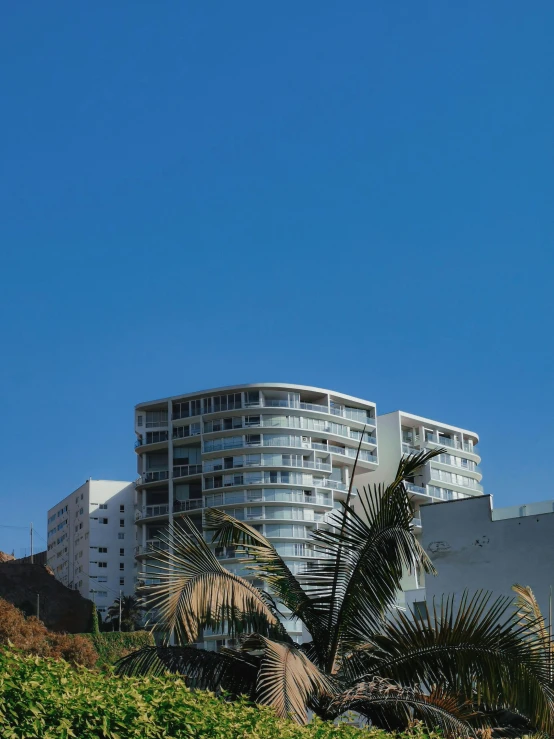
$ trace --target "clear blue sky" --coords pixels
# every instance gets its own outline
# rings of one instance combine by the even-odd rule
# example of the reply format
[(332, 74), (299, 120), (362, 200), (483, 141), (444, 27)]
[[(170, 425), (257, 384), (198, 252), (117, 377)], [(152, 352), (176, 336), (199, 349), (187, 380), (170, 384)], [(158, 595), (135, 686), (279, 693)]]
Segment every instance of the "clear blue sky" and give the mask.
[[(0, 28), (1, 170), (0, 193), (2, 356), (0, 367), (2, 524), (24, 527), (31, 519), (45, 536), (45, 510), (88, 478), (134, 478), (133, 404), (140, 401), (213, 386), (252, 381), (284, 381), (318, 385), (375, 400), (381, 413), (399, 408), (477, 430), (481, 436), (485, 487), (499, 506), (552, 497), (553, 311), (554, 5), (551, 0), (470, 2), (328, 2), (240, 3), (131, 2), (61, 3), (31, 1), (5, 4)], [(27, 546), (25, 530), (0, 528), (0, 550)]]

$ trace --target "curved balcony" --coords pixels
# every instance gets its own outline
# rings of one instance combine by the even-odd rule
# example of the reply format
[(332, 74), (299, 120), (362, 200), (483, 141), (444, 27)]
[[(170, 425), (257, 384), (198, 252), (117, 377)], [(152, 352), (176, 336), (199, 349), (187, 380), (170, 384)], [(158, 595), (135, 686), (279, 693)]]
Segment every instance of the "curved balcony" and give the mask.
[(181, 501), (174, 501), (173, 510), (173, 514), (199, 510), (204, 507), (204, 502), (202, 498), (198, 499), (193, 499)]
[(180, 501), (175, 500), (172, 507), (168, 504), (148, 505), (138, 508), (135, 512), (135, 521), (142, 521), (153, 518), (167, 518), (172, 511), (175, 514), (187, 512), (204, 508), (203, 500), (201, 499), (195, 499)]
[(288, 503), (303, 504), (318, 507), (332, 508), (332, 499), (330, 493), (322, 493), (311, 495), (307, 495), (303, 492), (283, 489), (260, 489), (260, 491), (248, 490), (237, 492), (225, 493), (227, 492), (208, 494), (204, 496), (205, 507), (217, 507), (231, 505), (255, 505), (261, 503), (269, 503), (273, 504)]
[(144, 556), (149, 554), (162, 552), (169, 551), (169, 545), (156, 539), (151, 539), (146, 541), (146, 545), (139, 545), (135, 547), (135, 556), (137, 557)]
[(150, 471), (144, 472), (141, 476), (140, 481), (136, 484), (136, 488), (153, 483), (169, 480), (169, 470), (156, 470), (154, 471)]
[(169, 516), (170, 508), (169, 504), (161, 504), (159, 505), (150, 505), (144, 506), (140, 508), (135, 511), (135, 521), (137, 521), (148, 518), (154, 518), (165, 517)]
[(197, 464), (195, 465), (181, 465), (173, 466), (173, 473), (172, 477), (175, 479), (200, 475), (202, 472), (202, 464)]

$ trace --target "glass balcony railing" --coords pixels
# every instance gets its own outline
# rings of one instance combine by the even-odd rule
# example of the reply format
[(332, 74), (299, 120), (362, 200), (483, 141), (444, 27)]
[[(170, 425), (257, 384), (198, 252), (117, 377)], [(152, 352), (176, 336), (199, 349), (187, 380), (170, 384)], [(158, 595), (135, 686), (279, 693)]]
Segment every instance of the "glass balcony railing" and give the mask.
[(150, 552), (169, 551), (169, 546), (166, 542), (162, 542), (155, 539), (151, 539), (146, 541), (146, 546), (142, 545), (135, 547), (135, 554), (146, 554)]
[(176, 513), (188, 511), (193, 510), (202, 509), (204, 505), (203, 499), (188, 499), (190, 500), (178, 501), (174, 501), (173, 508), (173, 512)]
[(159, 516), (164, 516), (169, 514), (170, 508), (169, 504), (161, 504), (159, 505), (148, 505), (141, 508), (136, 511), (136, 518), (154, 517)]
[(335, 480), (331, 479), (324, 479), (317, 485), (320, 486), (335, 489), (340, 491), (347, 492), (348, 490), (348, 485), (340, 481)]
[[(329, 445), (328, 450), (332, 453), (350, 457), (355, 458), (357, 454), (357, 449), (353, 449), (348, 447), (338, 447), (333, 445)], [(377, 456), (371, 452), (364, 450), (360, 450), (359, 454), (358, 459), (364, 461), (377, 462)]]
[(182, 501), (174, 501), (172, 508), (169, 504), (148, 505), (137, 509), (135, 515), (136, 520), (153, 517), (166, 516), (172, 511), (175, 513), (203, 508), (203, 501), (201, 498)]
[(157, 471), (150, 471), (143, 473), (142, 478), (142, 482), (145, 483), (167, 480), (169, 479), (169, 470), (159, 470)]
[(410, 493), (416, 494), (427, 495), (429, 494), (426, 488), (424, 487), (418, 486), (412, 483), (408, 482), (406, 483), (405, 484), (406, 490)]
[(402, 446), (402, 453), (408, 455), (410, 455), (419, 454), (422, 450), (409, 444), (403, 441)]
[(206, 507), (217, 507), (222, 505), (237, 504), (252, 504), (262, 502), (269, 502), (298, 503), (332, 507), (331, 495), (327, 494), (319, 494), (307, 495), (301, 492), (282, 489), (270, 490), (262, 489), (260, 490), (252, 490), (227, 493), (221, 493), (206, 495), (204, 499)]
[(457, 473), (452, 473), (432, 467), (431, 470), (431, 478), (435, 480), (481, 492), (483, 491), (483, 487), (473, 479)]
[(479, 454), (473, 444), (465, 441), (463, 442), (458, 439), (454, 439), (434, 434), (427, 434), (425, 441), (433, 444), (437, 444), (441, 446), (463, 450), (475, 454)]
[(188, 476), (202, 474), (202, 464), (198, 464), (194, 465), (189, 465), (173, 466), (173, 478), (183, 477)]
[(333, 407), (333, 405), (330, 409), (331, 414), (369, 425), (376, 426), (375, 418), (368, 415), (367, 412), (361, 409)]

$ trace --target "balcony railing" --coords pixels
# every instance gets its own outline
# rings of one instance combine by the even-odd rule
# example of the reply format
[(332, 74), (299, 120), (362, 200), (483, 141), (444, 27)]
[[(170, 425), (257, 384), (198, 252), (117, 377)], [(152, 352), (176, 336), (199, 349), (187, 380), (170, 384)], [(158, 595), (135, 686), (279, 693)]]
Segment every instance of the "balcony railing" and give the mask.
[(421, 453), (422, 450), (407, 443), (403, 442), (402, 445), (402, 453), (405, 454), (409, 455), (413, 455)]
[(173, 466), (173, 478), (183, 477), (188, 476), (200, 474), (202, 473), (202, 464), (198, 464), (194, 465), (189, 465)]
[(422, 487), (406, 481), (405, 485), (407, 492), (415, 494), (430, 495), (426, 487)]
[(163, 516), (169, 514), (170, 508), (169, 504), (162, 504), (158, 505), (147, 505), (136, 511), (136, 517), (137, 519), (149, 517)]
[(366, 424), (376, 426), (375, 418), (367, 415), (367, 412), (361, 409), (356, 409), (335, 407), (331, 407), (330, 410), (331, 414)]
[(348, 485), (342, 482), (331, 479), (324, 479), (318, 485), (325, 487), (332, 488), (341, 491), (348, 492)]
[(138, 520), (146, 518), (161, 516), (167, 516), (172, 511), (175, 513), (203, 508), (203, 501), (201, 498), (182, 501), (174, 501), (172, 508), (169, 504), (149, 505), (138, 508), (135, 514), (135, 519)]
[(162, 542), (155, 539), (151, 539), (146, 541), (146, 546), (142, 545), (135, 547), (135, 554), (146, 554), (150, 552), (169, 551), (169, 546), (166, 542)]
[[(333, 445), (329, 445), (328, 450), (332, 453), (350, 457), (355, 458), (357, 454), (357, 449), (338, 447)], [(376, 462), (377, 460), (377, 456), (371, 452), (364, 450), (360, 450), (358, 460)]]
[(246, 504), (253, 504), (261, 502), (272, 502), (297, 503), (331, 507), (332, 504), (330, 494), (321, 494), (307, 495), (300, 492), (289, 490), (267, 490), (263, 489), (259, 491), (252, 490), (228, 493), (221, 493), (206, 495), (204, 499), (206, 507), (217, 507), (223, 505), (248, 503)]
[(174, 501), (173, 510), (174, 513), (200, 509), (204, 508), (204, 503), (203, 499), (189, 499), (191, 500), (178, 501)]
[(457, 439), (453, 439), (433, 434), (432, 436), (430, 433), (424, 441), (446, 447), (463, 450), (472, 453), (477, 454), (477, 451), (473, 445), (466, 441), (462, 442)]
[(158, 481), (169, 480), (169, 470), (159, 470), (157, 471), (150, 471), (143, 473), (142, 478), (142, 482), (145, 483)]
[[(471, 490), (475, 490), (479, 492), (483, 492), (483, 487), (472, 478), (468, 478), (458, 473), (452, 473), (431, 467), (431, 479), (436, 480), (453, 485)], [(458, 478), (465, 478), (460, 480), (456, 479), (452, 479), (453, 477)]]

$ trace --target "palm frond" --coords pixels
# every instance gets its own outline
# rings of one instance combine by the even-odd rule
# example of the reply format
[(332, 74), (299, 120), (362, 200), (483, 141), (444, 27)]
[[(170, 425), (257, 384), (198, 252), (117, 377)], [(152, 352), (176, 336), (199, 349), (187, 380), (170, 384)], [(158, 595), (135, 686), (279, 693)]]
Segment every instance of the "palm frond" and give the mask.
[(332, 670), (340, 642), (347, 648), (351, 648), (379, 629), (387, 610), (394, 605), (404, 570), (419, 567), (429, 573), (435, 573), (434, 567), (414, 534), (412, 526), (413, 510), (404, 484), (405, 478), (413, 475), (415, 470), (439, 452), (432, 450), (404, 459), (400, 462), (395, 481), (385, 489), (381, 484), (358, 492), (363, 513), (359, 514), (350, 506), (344, 503), (341, 513), (335, 513), (331, 520), (333, 528), (329, 531), (319, 530), (312, 537), (327, 558), (312, 566), (309, 573), (300, 577), (301, 581), (311, 589), (311, 596), (317, 606), (328, 611), (327, 632), (329, 641), (327, 669)]
[(382, 632), (373, 636), (365, 648), (354, 651), (343, 663), (342, 678), (355, 683), (375, 673), (403, 684), (418, 684), (428, 692), (438, 686), (488, 709), (509, 708), (527, 717), (538, 728), (549, 732), (554, 726), (554, 720), (549, 659), (533, 640), (529, 640), (529, 623), (513, 619), (509, 611), (512, 602), (510, 598), (498, 598), (491, 603), (491, 594), (478, 592), (470, 599), (465, 592), (457, 608), (452, 597), (442, 600), (440, 607), (427, 608), (423, 615), (397, 613), (396, 617), (386, 622)]
[(317, 606), (271, 543), (255, 529), (244, 522), (236, 519), (222, 510), (212, 508), (205, 511), (206, 528), (213, 532), (213, 542), (221, 546), (237, 546), (242, 548), (248, 557), (248, 568), (256, 577), (268, 584), (274, 597), (303, 622), (314, 639), (317, 663), (324, 663), (324, 655), (320, 649), (325, 642), (324, 636), (326, 625), (326, 612)]
[(149, 577), (154, 575), (158, 582), (144, 589), (149, 607), (158, 610), (165, 630), (174, 633), (179, 643), (190, 643), (196, 639), (201, 627), (225, 627), (232, 634), (248, 630), (276, 633), (284, 633), (271, 598), (245, 579), (234, 574), (223, 567), (197, 529), (186, 517), (181, 522), (169, 526), (168, 530), (158, 535), (159, 540), (166, 545), (167, 550), (154, 551), (151, 556)]
[(280, 716), (293, 719), (299, 723), (307, 723), (307, 704), (323, 696), (331, 696), (335, 691), (334, 685), (331, 679), (318, 669), (296, 645), (270, 640), (260, 635), (253, 635), (243, 642), (243, 650), (260, 654), (260, 663), (256, 688), (256, 701), (273, 707)]
[(241, 651), (227, 649), (221, 652), (209, 651), (190, 645), (181, 647), (157, 646), (145, 647), (119, 660), (115, 665), (116, 674), (123, 676), (160, 676), (169, 672), (185, 676), (189, 687), (215, 691), (224, 690), (236, 696), (245, 694), (254, 701), (259, 660)]
[(383, 728), (390, 730), (407, 728), (415, 718), (422, 719), (429, 727), (439, 727), (448, 737), (458, 737), (469, 736), (469, 726), (466, 720), (473, 714), (466, 705), (459, 705), (455, 698), (437, 691), (428, 695), (412, 688), (403, 687), (389, 680), (376, 676), (368, 677), (367, 680), (356, 685), (343, 693), (330, 704), (329, 711), (337, 715), (353, 709)]
[(550, 654), (552, 650), (551, 640), (549, 630), (532, 590), (529, 586), (524, 586), (517, 584), (513, 584), (512, 589), (516, 594), (516, 606), (518, 613), (518, 617), (521, 622), (527, 624), (531, 636), (539, 641), (546, 654)]

